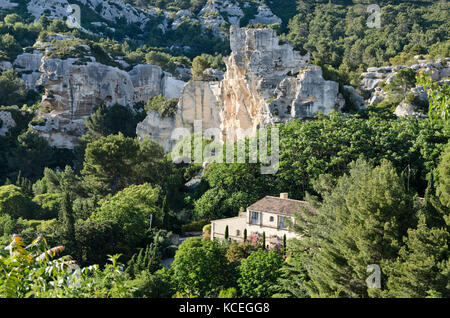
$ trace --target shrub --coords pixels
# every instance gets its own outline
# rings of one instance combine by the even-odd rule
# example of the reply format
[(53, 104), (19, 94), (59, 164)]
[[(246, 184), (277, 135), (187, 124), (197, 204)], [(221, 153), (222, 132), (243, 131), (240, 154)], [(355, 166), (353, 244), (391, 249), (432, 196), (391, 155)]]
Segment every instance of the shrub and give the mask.
[(194, 221), (190, 223), (183, 225), (182, 226), (182, 231), (183, 233), (190, 232), (202, 232), (204, 226), (208, 225), (209, 223), (209, 221), (205, 220), (201, 220), (197, 221)]
[(20, 218), (18, 217), (28, 218), (32, 216), (37, 207), (35, 203), (28, 197), (22, 192), (21, 188), (14, 185), (6, 185), (1, 187), (0, 188), (0, 215), (7, 214), (14, 218)]
[(155, 111), (159, 113), (161, 117), (174, 117), (177, 109), (178, 101), (176, 98), (168, 99), (162, 95), (158, 95), (148, 100), (146, 106), (145, 104), (145, 108), (146, 112)]

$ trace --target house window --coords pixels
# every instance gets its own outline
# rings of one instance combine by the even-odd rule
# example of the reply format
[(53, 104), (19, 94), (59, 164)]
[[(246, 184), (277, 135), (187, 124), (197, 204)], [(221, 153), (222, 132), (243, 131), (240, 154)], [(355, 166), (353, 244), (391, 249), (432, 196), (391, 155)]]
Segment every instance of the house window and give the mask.
[(259, 224), (259, 213), (257, 212), (252, 212), (251, 215), (251, 223), (254, 224)]
[(270, 218), (270, 222), (273, 222), (274, 221), (274, 217), (272, 215)]
[(281, 216), (280, 219), (280, 229), (286, 229), (288, 228), (288, 224), (287, 220), (288, 221), (287, 217), (285, 217)]
[(236, 230), (236, 236), (239, 237), (240, 235), (240, 230)]

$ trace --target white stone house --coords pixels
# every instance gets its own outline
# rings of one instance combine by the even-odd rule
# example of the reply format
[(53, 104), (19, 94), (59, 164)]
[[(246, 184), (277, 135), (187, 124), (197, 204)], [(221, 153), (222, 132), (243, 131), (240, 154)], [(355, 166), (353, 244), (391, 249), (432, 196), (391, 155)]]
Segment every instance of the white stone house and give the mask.
[(247, 231), (247, 237), (256, 234), (262, 235), (265, 231), (266, 241), (269, 243), (281, 242), (285, 234), (287, 239), (299, 237), (290, 227), (295, 223), (295, 212), (301, 213), (303, 209), (316, 211), (310, 204), (304, 201), (289, 199), (287, 193), (282, 193), (279, 197), (267, 196), (251, 205), (247, 208), (246, 212), (241, 213), (238, 217), (217, 220), (213, 220), (211, 226), (211, 239), (224, 239), (227, 225), (230, 240), (239, 242), (243, 241), (245, 228)]

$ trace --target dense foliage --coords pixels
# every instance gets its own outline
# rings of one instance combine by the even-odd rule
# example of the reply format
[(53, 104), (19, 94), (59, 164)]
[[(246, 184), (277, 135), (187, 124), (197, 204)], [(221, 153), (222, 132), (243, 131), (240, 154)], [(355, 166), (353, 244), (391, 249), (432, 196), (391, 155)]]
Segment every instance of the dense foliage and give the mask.
[[(128, 24), (124, 18), (115, 23), (104, 19), (80, 1), (73, 0), (83, 11), (83, 26), (96, 32), (71, 29), (62, 21), (44, 16), (38, 21), (26, 14), (25, 1), (12, 11), (0, 13), (0, 62), (4, 62), (0, 74), (0, 111), (9, 113), (16, 124), (0, 137), (0, 297), (225, 297), (449, 297), (450, 253), (450, 160), (449, 91), (447, 83), (438, 83), (407, 68), (399, 71), (389, 84), (380, 84), (389, 96), (379, 105), (348, 114), (336, 113), (280, 124), (280, 154), (275, 175), (262, 175), (260, 164), (240, 163), (225, 164), (213, 162), (205, 166), (200, 185), (188, 188), (185, 184), (203, 169), (199, 164), (175, 164), (158, 144), (136, 136), (136, 125), (154, 110), (162, 117), (174, 117), (178, 101), (160, 95), (136, 105), (99, 105), (85, 120), (87, 131), (74, 151), (55, 148), (28, 126), (40, 124), (34, 113), (44, 107), (40, 105), (42, 88), (29, 89), (21, 78), (28, 73), (7, 68), (20, 53), (32, 51), (37, 40), (53, 47), (45, 52), (47, 59), (77, 57), (81, 65), (94, 57), (98, 62), (128, 71), (139, 63), (156, 65), (182, 80), (209, 80), (206, 69), (225, 70), (225, 58), (229, 55), (228, 24), (220, 25), (221, 39), (197, 20), (184, 19), (175, 29), (170, 24), (177, 10), (188, 10), (198, 15), (207, 0), (128, 0), (124, 2), (140, 7), (153, 6), (170, 11), (169, 27), (160, 27), (165, 15), (159, 11), (144, 25)], [(449, 32), (448, 7), (441, 1), (378, 1), (381, 8), (381, 28), (369, 28), (365, 1), (263, 0), (283, 22), (267, 26), (259, 24), (250, 27), (271, 27), (303, 53), (310, 51), (314, 63), (323, 67), (325, 77), (339, 82), (341, 91), (344, 84), (358, 85), (359, 77), (369, 66), (411, 64), (417, 54), (430, 59), (449, 56)], [(225, 240), (211, 240), (211, 220), (236, 216), (251, 204), (267, 195), (277, 195), (287, 191), (290, 198), (310, 201), (318, 213), (298, 211), (294, 229), (303, 239), (284, 240), (284, 245), (267, 249), (265, 233), (262, 237), (245, 232), (245, 242), (231, 242), (228, 226)], [(422, 107), (428, 118), (397, 118), (391, 111), (404, 98)], [(381, 288), (367, 288), (367, 265), (376, 264), (381, 268)], [(239, 23), (244, 27), (257, 13), (257, 0), (239, 1), (245, 14)], [(429, 103), (412, 94), (404, 96), (417, 83), (425, 87)], [(186, 233), (204, 232), (201, 237), (179, 239)], [(214, 143), (202, 138), (202, 148)]]

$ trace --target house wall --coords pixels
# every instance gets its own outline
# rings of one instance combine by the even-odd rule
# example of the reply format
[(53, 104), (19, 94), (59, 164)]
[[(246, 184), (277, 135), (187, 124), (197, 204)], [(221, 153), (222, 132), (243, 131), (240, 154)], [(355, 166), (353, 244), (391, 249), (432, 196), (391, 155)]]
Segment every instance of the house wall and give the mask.
[(271, 236), (276, 236), (280, 239), (282, 239), (285, 234), (287, 239), (295, 238), (299, 238), (297, 237), (299, 236), (294, 233), (287, 230), (278, 229), (274, 228), (257, 226), (253, 225), (248, 225), (247, 229), (248, 233), (248, 236), (258, 233), (258, 234), (262, 235), (263, 232), (265, 232), (266, 238), (273, 237)]
[[(251, 224), (251, 218), (252, 212), (257, 212), (259, 211), (250, 211), (250, 209), (247, 213), (249, 217), (248, 216), (247, 223), (248, 221), (247, 227), (248, 235), (256, 233), (262, 234), (264, 232), (266, 233), (266, 237), (276, 236), (282, 239), (285, 234), (288, 239), (298, 237), (298, 235), (294, 233), (289, 231), (289, 229), (279, 229), (280, 221), (280, 216), (279, 214), (264, 212), (260, 212), (259, 224)], [(294, 218), (291, 217), (291, 222), (294, 222)]]
[[(247, 219), (246, 216), (231, 218), (225, 219), (212, 221), (211, 226), (211, 239), (220, 238), (225, 238), (225, 232), (226, 226), (228, 226), (229, 232), (229, 238), (233, 240), (243, 240), (244, 233), (247, 223)], [(237, 230), (241, 231), (237, 236)]]
[[(281, 240), (285, 234), (287, 239), (296, 238), (300, 237), (296, 233), (288, 231), (290, 229), (279, 229), (279, 223), (280, 215), (272, 213), (260, 212), (260, 218), (258, 224), (251, 224), (252, 211), (248, 211), (239, 217), (211, 221), (211, 239), (220, 238), (218, 239), (223, 239), (225, 235), (225, 231), (227, 224), (229, 229), (229, 239), (237, 241), (243, 241), (244, 231), (247, 228), (247, 235), (258, 234), (262, 235), (263, 232), (265, 232), (267, 240), (274, 236), (278, 237)], [(239, 235), (235, 232), (238, 230), (240, 231)], [(294, 222), (294, 217), (290, 219)]]

